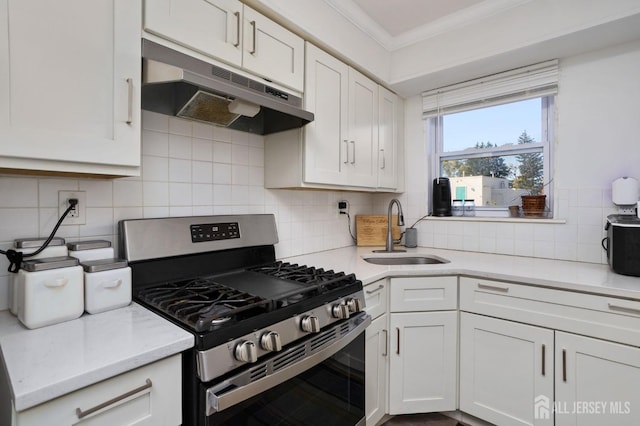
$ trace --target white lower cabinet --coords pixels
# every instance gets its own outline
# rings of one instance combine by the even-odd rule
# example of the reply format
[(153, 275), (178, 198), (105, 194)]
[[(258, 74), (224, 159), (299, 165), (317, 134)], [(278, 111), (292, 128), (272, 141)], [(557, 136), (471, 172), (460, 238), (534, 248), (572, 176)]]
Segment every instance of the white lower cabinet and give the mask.
[(372, 323), (366, 328), (365, 365), (365, 413), (367, 425), (374, 425), (383, 418), (387, 411), (388, 365), (388, 316), (387, 312), (388, 296), (388, 279), (383, 279), (367, 285), (363, 288), (365, 295), (365, 310), (372, 318)]
[(457, 300), (457, 277), (403, 277), (390, 280), (389, 387), (389, 414), (399, 414), (420, 413), (455, 410), (457, 406), (457, 335), (458, 323)]
[(555, 425), (560, 426), (570, 425), (591, 426), (623, 426), (640, 424), (640, 348), (618, 344), (597, 339), (556, 331), (556, 346)]
[(388, 338), (388, 329), (387, 325), (388, 317), (385, 313), (383, 316), (376, 318), (366, 330), (365, 365), (365, 413), (367, 425), (375, 425), (386, 413), (387, 380)]
[(542, 418), (536, 418), (536, 406), (546, 399), (547, 403), (553, 400), (554, 383), (553, 356), (554, 332), (548, 329), (462, 312), (460, 316), (460, 410), (464, 412), (498, 425), (553, 425), (553, 416)]
[(178, 354), (73, 392), (29, 409), (13, 413), (12, 426), (72, 425), (103, 425), (108, 426), (117, 425), (122, 426), (127, 425), (174, 426), (182, 423), (181, 409), (181, 355)]
[(521, 284), (462, 277), (460, 284), (460, 410), (496, 425), (594, 425), (640, 425), (640, 349), (637, 338), (640, 313), (637, 302), (595, 295), (543, 288)]
[(457, 383), (456, 370), (457, 362), (457, 312), (453, 311), (437, 312), (392, 313), (390, 317), (391, 342), (390, 347), (389, 402), (389, 414), (422, 413), (455, 410)]

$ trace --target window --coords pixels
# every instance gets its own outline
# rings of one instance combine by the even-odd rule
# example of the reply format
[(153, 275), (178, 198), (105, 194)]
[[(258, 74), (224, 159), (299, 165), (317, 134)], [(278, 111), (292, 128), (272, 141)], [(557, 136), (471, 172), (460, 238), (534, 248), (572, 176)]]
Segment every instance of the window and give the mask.
[(450, 179), (452, 198), (462, 200), (474, 200), (477, 216), (508, 216), (508, 206), (520, 205), (522, 195), (547, 194), (546, 218), (551, 216), (552, 186), (551, 148), (553, 139), (554, 103), (557, 84), (557, 62), (553, 61), (430, 92), (423, 94), (423, 110), (427, 125), (427, 137), (433, 161), (430, 168), (432, 179), (441, 175)]

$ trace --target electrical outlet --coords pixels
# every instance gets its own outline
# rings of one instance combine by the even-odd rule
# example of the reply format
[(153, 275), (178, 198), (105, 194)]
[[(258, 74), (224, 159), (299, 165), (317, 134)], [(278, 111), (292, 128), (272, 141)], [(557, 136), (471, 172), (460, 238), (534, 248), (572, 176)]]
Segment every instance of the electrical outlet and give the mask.
[(77, 199), (78, 201), (77, 205), (67, 215), (61, 225), (82, 225), (86, 224), (86, 191), (64, 191), (60, 190), (58, 196), (59, 216), (62, 216), (69, 206), (69, 199)]
[(338, 210), (339, 214), (348, 214), (349, 212), (349, 205), (348, 201), (344, 200), (340, 201), (338, 201)]
[(636, 208), (634, 207), (618, 207), (618, 214), (623, 215), (632, 215), (636, 214)]

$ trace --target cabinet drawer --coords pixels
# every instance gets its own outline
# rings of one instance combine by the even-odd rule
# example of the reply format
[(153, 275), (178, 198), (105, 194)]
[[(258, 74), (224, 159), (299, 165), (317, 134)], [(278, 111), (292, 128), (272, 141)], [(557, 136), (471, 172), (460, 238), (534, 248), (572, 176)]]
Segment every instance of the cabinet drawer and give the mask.
[(467, 311), (542, 326), (639, 346), (640, 342), (640, 302), (605, 296), (537, 287), (529, 285), (465, 277), (460, 277), (460, 310)]
[(15, 426), (25, 426), (50, 424), (55, 425), (167, 425), (179, 425), (181, 421), (181, 355), (178, 354), (73, 392), (66, 395), (24, 411), (15, 413)]
[(390, 279), (390, 312), (404, 312), (438, 310), (450, 310), (457, 309), (457, 277), (451, 276), (444, 277), (416, 277), (394, 278)]
[(387, 309), (388, 291), (388, 279), (377, 281), (368, 285), (363, 288), (365, 296), (365, 311), (374, 319), (385, 313)]

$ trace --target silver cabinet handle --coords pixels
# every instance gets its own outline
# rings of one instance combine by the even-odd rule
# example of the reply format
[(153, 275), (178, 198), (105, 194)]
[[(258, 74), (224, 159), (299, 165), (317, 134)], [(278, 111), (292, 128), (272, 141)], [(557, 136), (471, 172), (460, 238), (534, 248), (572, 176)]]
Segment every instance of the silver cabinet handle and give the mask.
[(397, 334), (397, 347), (396, 354), (400, 355), (400, 330), (397, 326), (396, 328)]
[(507, 287), (503, 287), (491, 285), (484, 284), (478, 283), (478, 288), (481, 289), (491, 290), (496, 291), (505, 292), (505, 293), (509, 291), (509, 288)]
[(237, 28), (236, 37), (236, 43), (233, 44), (234, 47), (238, 47), (240, 44), (240, 18), (240, 13), (239, 11), (235, 11), (234, 14), (236, 18), (236, 30)]
[(382, 290), (384, 287), (383, 285), (379, 285), (376, 289), (370, 290), (368, 290), (364, 291), (368, 294), (373, 294), (378, 292)]
[(384, 351), (382, 355), (383, 356), (385, 357), (388, 356), (388, 331), (385, 329), (383, 329), (384, 337)]
[(355, 155), (356, 151), (355, 146), (355, 140), (354, 142), (353, 140), (349, 142), (352, 144), (353, 150), (353, 157), (351, 163), (351, 164), (355, 164), (356, 160), (356, 156)]
[(152, 387), (152, 381), (147, 378), (145, 384), (141, 386), (109, 400), (95, 406), (84, 411), (79, 408), (76, 408), (76, 414), (79, 420), (100, 410), (127, 398), (136, 394)]
[(640, 309), (636, 308), (623, 306), (621, 305), (617, 305), (613, 303), (608, 303), (608, 307), (610, 310), (614, 310), (624, 312), (635, 314), (640, 314)]
[(133, 79), (131, 78), (127, 78), (126, 80), (128, 87), (128, 112), (126, 124), (131, 125), (133, 121)]
[(249, 53), (253, 56), (256, 52), (256, 21), (254, 20), (250, 22), (250, 24), (252, 27), (252, 49)]
[(380, 151), (382, 155), (382, 164), (380, 168), (383, 169), (385, 169), (386, 165), (386, 161), (384, 149), (380, 149)]
[(349, 151), (348, 140), (343, 140), (343, 141), (345, 145), (346, 151), (345, 149), (346, 155), (346, 157), (344, 162), (342, 163), (347, 164), (348, 164), (349, 160)]
[(542, 376), (545, 376), (546, 372), (546, 348), (544, 344), (542, 346), (542, 366), (541, 370)]

